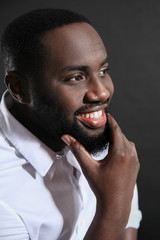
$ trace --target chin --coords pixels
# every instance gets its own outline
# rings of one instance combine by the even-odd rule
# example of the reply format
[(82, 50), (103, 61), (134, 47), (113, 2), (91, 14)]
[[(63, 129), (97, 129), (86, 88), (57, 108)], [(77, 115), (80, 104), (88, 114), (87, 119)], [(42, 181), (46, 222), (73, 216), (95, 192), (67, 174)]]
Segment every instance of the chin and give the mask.
[(105, 130), (106, 126), (107, 125), (102, 126), (97, 128), (88, 126), (83, 124), (84, 123), (79, 123), (81, 124), (78, 124), (82, 131), (87, 135), (89, 136), (87, 137), (97, 137), (103, 134)]
[(71, 132), (68, 134), (70, 134), (81, 143), (90, 154), (95, 154), (104, 150), (109, 141), (109, 137), (108, 124), (100, 128), (94, 129), (89, 129), (85, 127), (81, 127), (78, 123), (78, 126), (74, 126), (77, 128), (72, 128)]

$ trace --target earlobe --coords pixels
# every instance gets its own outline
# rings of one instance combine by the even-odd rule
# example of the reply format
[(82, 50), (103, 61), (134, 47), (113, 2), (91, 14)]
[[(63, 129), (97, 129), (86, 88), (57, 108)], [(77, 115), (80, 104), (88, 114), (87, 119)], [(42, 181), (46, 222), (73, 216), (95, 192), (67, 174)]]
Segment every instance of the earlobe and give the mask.
[(25, 89), (24, 86), (25, 80), (16, 73), (14, 72), (10, 72), (6, 75), (5, 79), (5, 83), (10, 93), (14, 99), (20, 103), (24, 104), (28, 103), (27, 94), (24, 90)]

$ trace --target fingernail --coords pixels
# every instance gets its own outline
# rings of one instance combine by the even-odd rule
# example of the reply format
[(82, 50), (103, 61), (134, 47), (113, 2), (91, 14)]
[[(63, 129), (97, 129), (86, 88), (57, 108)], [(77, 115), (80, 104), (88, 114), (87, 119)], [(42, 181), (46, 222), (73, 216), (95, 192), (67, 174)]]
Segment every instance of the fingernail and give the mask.
[(65, 135), (64, 137), (64, 135), (60, 138), (67, 144), (65, 145), (70, 146), (71, 142), (68, 136)]

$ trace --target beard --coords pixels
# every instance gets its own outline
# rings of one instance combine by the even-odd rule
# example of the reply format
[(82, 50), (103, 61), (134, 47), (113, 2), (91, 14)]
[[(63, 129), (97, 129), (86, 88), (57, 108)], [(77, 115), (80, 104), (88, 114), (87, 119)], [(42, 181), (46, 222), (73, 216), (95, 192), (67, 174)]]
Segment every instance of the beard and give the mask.
[[(79, 141), (89, 153), (94, 155), (98, 154), (104, 150), (105, 150), (109, 141), (109, 131), (108, 120), (106, 123), (104, 130), (101, 134), (95, 134), (89, 135), (78, 123), (77, 116), (79, 112), (83, 112), (83, 110), (89, 107), (95, 106), (95, 104), (89, 104), (88, 107), (83, 107), (75, 112), (73, 116), (73, 120), (71, 123), (67, 118), (67, 116), (63, 112), (58, 104), (56, 104), (56, 106), (51, 105), (50, 101), (45, 97), (40, 95), (36, 91), (34, 94), (34, 104), (35, 108), (34, 113), (34, 117), (36, 124), (45, 131), (49, 137), (53, 138), (55, 142), (57, 142), (61, 141), (61, 136), (65, 134), (69, 134)], [(103, 110), (105, 111), (107, 117), (108, 110), (108, 106), (107, 108)]]

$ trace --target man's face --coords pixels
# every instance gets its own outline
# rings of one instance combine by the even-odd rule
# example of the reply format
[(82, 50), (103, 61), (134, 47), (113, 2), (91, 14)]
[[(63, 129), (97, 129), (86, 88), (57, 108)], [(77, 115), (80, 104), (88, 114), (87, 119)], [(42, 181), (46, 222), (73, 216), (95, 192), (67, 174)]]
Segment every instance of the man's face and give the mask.
[(59, 142), (62, 135), (68, 133), (72, 135), (84, 145), (90, 153), (97, 151), (107, 143), (107, 135), (108, 128), (106, 112), (108, 108), (114, 89), (111, 79), (107, 72), (108, 68), (107, 55), (105, 48), (101, 39), (95, 30), (88, 23), (74, 23), (45, 33), (42, 39), (42, 43), (46, 48), (48, 53), (45, 57), (44, 64), (44, 77), (35, 87), (33, 97), (33, 111), (37, 124), (51, 136), (52, 136), (54, 142)]

